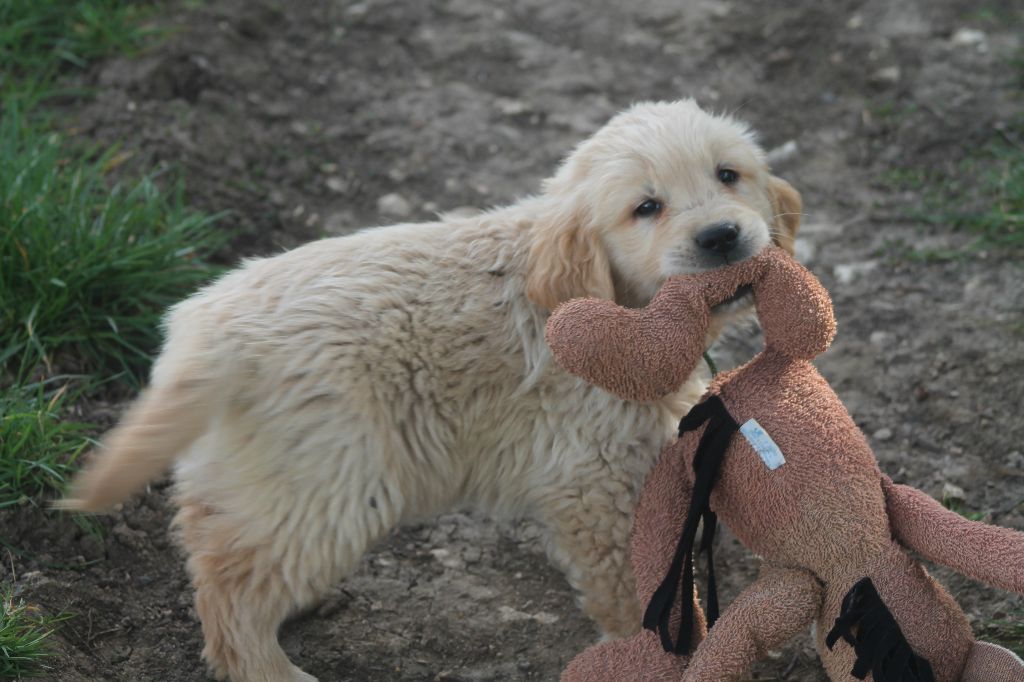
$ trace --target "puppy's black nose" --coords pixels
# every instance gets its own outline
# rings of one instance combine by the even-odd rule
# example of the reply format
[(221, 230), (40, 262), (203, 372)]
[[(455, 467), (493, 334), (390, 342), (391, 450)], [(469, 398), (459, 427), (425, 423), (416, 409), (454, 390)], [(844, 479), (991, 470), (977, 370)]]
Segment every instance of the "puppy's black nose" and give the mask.
[(739, 227), (734, 223), (723, 221), (703, 228), (696, 234), (695, 241), (700, 248), (721, 254), (728, 254), (738, 245)]

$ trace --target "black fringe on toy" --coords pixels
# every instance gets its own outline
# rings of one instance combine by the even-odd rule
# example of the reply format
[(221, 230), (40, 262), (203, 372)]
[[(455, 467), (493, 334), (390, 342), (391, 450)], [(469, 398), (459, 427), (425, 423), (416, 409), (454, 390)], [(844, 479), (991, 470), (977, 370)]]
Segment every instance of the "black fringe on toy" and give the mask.
[(840, 637), (854, 648), (856, 659), (851, 675), (862, 680), (871, 672), (874, 682), (934, 682), (934, 673), (928, 661), (914, 653), (891, 613), (881, 598), (871, 580), (866, 577), (856, 583), (844, 598), (840, 613), (826, 639), (826, 644), (831, 650)]
[[(692, 642), (694, 577), (693, 572), (693, 548), (699, 521), (703, 520), (703, 531), (698, 552), (707, 552), (707, 577), (706, 608), (709, 628), (717, 620), (719, 613), (712, 552), (712, 543), (718, 519), (709, 505), (711, 491), (717, 477), (720, 465), (732, 437), (739, 427), (718, 396), (712, 396), (694, 407), (680, 422), (679, 434), (696, 430), (707, 422), (707, 426), (701, 437), (694, 460), (695, 480), (689, 507), (674, 558), (663, 581), (654, 593), (646, 609), (643, 621), (643, 627), (659, 634), (664, 651), (679, 654), (688, 654)], [(672, 608), (680, 589), (682, 593), (680, 626), (677, 639), (673, 645), (669, 624)]]

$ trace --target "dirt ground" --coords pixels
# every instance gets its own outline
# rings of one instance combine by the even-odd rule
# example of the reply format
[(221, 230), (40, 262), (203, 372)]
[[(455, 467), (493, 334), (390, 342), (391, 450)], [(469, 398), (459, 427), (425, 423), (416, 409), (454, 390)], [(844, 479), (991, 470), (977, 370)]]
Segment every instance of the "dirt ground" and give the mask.
[[(953, 247), (967, 238), (948, 227), (925, 227), (905, 218), (920, 198), (894, 185), (892, 169), (934, 169), (956, 175), (966, 154), (993, 139), (1018, 133), (1008, 127), (1024, 112), (1017, 72), (1008, 63), (1020, 51), (1021, 27), (1012, 3), (962, 0), (838, 1), (641, 0), (637, 2), (545, 0), (493, 4), (482, 0), (292, 0), (210, 0), (167, 4), (157, 21), (172, 31), (139, 56), (100, 63), (70, 84), (93, 88), (92, 95), (60, 102), (61, 118), (85, 140), (118, 144), (132, 155), (124, 170), (180, 167), (191, 203), (207, 211), (230, 211), (221, 223), (235, 235), (223, 260), (278, 251), (313, 238), (400, 219), (428, 219), (434, 211), (504, 202), (534, 190), (568, 149), (631, 101), (693, 96), (711, 109), (735, 111), (758, 130), (779, 172), (803, 192), (807, 215), (798, 254), (834, 293), (839, 339), (818, 364), (869, 436), (886, 473), (939, 497), (947, 483), (963, 488), (967, 509), (989, 513), (993, 523), (1024, 529), (1024, 335), (1024, 270), (1012, 258), (994, 253), (939, 263), (894, 257), (901, 248)], [(454, 514), (393, 534), (323, 606), (283, 627), (283, 646), (299, 665), (322, 680), (549, 680), (597, 635), (560, 575), (548, 565), (531, 524), (503, 527), (468, 514)], [(101, 522), (102, 537), (54, 514), (25, 509), (0, 514), (0, 537), (21, 552), (6, 555), (0, 574), (49, 611), (74, 613), (59, 635), (60, 656), (50, 680), (173, 681), (207, 680), (199, 658), (201, 640), (182, 561), (165, 534), (171, 511), (162, 485)], [(985, 588), (938, 569), (976, 625), (1022, 610), (1024, 598)], [(754, 680), (825, 680), (806, 636), (757, 666)], [(717, 550), (726, 603), (754, 577), (758, 564), (726, 532)], [(718, 356), (742, 360), (753, 342), (738, 334)]]

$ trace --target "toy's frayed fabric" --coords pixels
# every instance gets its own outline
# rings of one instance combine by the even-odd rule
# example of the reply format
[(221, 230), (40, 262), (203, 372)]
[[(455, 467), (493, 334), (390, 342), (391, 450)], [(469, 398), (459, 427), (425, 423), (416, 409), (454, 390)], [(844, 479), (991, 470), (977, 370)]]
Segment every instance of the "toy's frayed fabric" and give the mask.
[[(981, 678), (991, 682), (1021, 682), (1024, 667), (993, 649), (976, 646), (967, 619), (949, 594), (905, 551), (904, 545), (973, 577), (1022, 592), (1024, 534), (957, 518), (921, 492), (891, 483), (880, 471), (868, 443), (836, 395), (808, 360), (828, 345), (836, 328), (828, 295), (813, 276), (778, 249), (769, 249), (749, 261), (701, 275), (672, 278), (647, 311), (625, 311), (591, 305), (561, 308), (547, 334), (556, 358), (568, 369), (623, 396), (650, 399), (690, 371), (679, 363), (696, 363), (702, 350), (708, 308), (732, 295), (740, 285), (751, 284), (766, 340), (766, 350), (742, 368), (718, 375), (708, 392), (719, 396), (738, 424), (754, 417), (782, 451), (787, 463), (771, 471), (742, 436), (732, 437), (709, 501), (711, 508), (745, 545), (764, 559), (761, 577), (733, 603), (690, 655), (682, 680), (737, 680), (766, 648), (777, 646), (814, 620), (822, 662), (832, 680), (850, 680), (856, 653), (846, 641), (829, 651), (823, 640), (840, 613), (843, 597), (858, 580), (869, 576), (913, 651), (929, 661), (939, 682)], [(703, 428), (669, 444), (646, 481), (635, 516), (631, 549), (638, 594), (645, 604), (664, 577), (678, 541), (693, 484), (693, 458)], [(633, 671), (651, 669), (665, 655), (651, 632), (613, 647), (606, 644), (577, 656), (564, 681), (646, 679)], [(629, 379), (633, 361), (641, 361), (642, 373)], [(969, 677), (973, 669), (984, 670), (986, 678)], [(615, 674), (603, 678), (598, 670), (614, 670)], [(670, 374), (655, 381), (653, 375), (663, 370)], [(605, 344), (607, 331), (612, 330), (613, 343)]]
[(966, 576), (1006, 590), (1024, 593), (1024, 546), (1019, 539), (1020, 533), (1007, 528), (971, 521), (946, 508), (933, 498), (912, 487), (894, 483), (887, 477), (882, 478), (893, 536), (903, 545), (917, 552), (925, 559), (951, 568)]
[(856, 663), (851, 673), (856, 677), (864, 677), (869, 671), (877, 680), (888, 679), (910, 682), (934, 682), (934, 675), (930, 663), (913, 651), (888, 608), (874, 587), (871, 578), (865, 577), (855, 583), (843, 600), (840, 613), (825, 640), (826, 645), (830, 651), (841, 641), (853, 647), (855, 653)]

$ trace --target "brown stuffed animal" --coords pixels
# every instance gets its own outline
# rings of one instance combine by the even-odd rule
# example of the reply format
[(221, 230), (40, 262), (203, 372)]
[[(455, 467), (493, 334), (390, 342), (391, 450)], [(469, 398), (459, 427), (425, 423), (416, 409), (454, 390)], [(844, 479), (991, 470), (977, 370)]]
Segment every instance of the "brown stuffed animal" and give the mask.
[[(701, 358), (711, 308), (751, 289), (765, 337), (765, 349), (746, 365), (716, 377), (705, 397), (680, 424), (681, 438), (667, 447), (645, 483), (635, 515), (631, 550), (638, 595), (647, 608), (642, 632), (630, 639), (603, 643), (580, 654), (563, 673), (563, 682), (607, 680), (737, 680), (760, 655), (814, 623), (818, 650), (831, 679), (1024, 682), (1024, 661), (1000, 646), (975, 641), (966, 618), (951, 596), (907, 553), (908, 549), (975, 579), (1015, 592), (1024, 592), (1024, 533), (966, 520), (912, 487), (896, 484), (880, 472), (872, 450), (839, 399), (809, 361), (827, 348), (836, 330), (830, 300), (821, 283), (782, 251), (772, 247), (751, 259), (710, 272), (670, 278), (647, 308), (629, 311), (607, 301), (574, 300), (557, 309), (547, 325), (547, 339), (559, 363), (569, 371), (617, 395), (634, 400), (653, 400), (675, 388)], [(708, 630), (694, 595), (692, 559), (698, 520), (703, 520), (703, 538), (697, 550), (709, 554), (717, 514), (754, 553), (764, 558), (759, 577), (718, 618), (712, 573), (709, 569)]]

